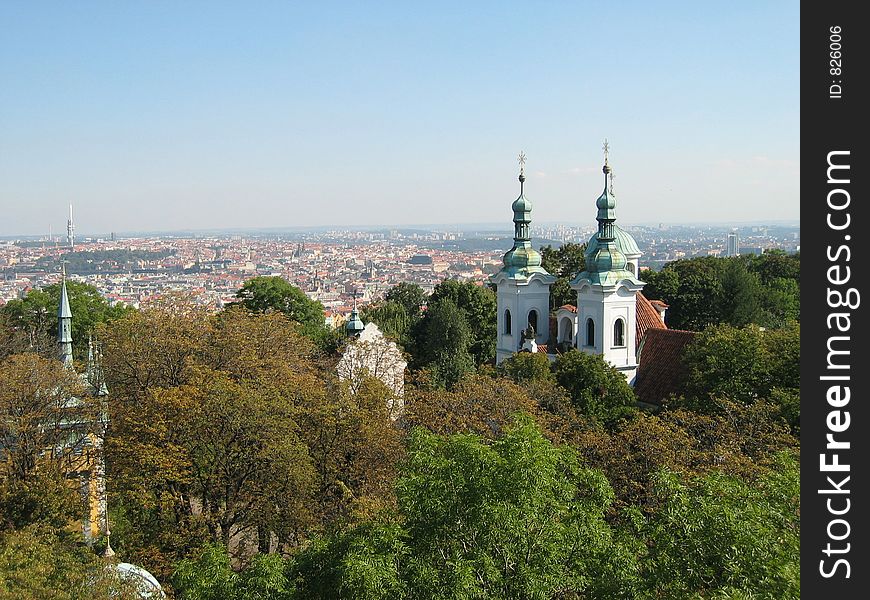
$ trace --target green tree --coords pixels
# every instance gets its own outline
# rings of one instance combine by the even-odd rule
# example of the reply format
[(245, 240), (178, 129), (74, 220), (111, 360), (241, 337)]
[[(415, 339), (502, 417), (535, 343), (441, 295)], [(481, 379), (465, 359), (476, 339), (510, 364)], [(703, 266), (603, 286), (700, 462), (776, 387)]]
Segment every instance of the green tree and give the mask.
[[(8, 324), (25, 333), (29, 338), (37, 351), (46, 355), (56, 354), (57, 347), (56, 340), (58, 321), (57, 317), (61, 288), (60, 284), (53, 284), (41, 289), (33, 289), (22, 299), (12, 300), (0, 309), (0, 313), (5, 316)], [(87, 356), (88, 338), (100, 324), (109, 323), (123, 316), (134, 309), (120, 304), (111, 306), (95, 287), (85, 283), (67, 280), (68, 299), (73, 316), (71, 333), (73, 340), (73, 348), (75, 359), (82, 360)]]
[(449, 296), (431, 301), (425, 315), (418, 327), (418, 336), (415, 341), (416, 359), (416, 367), (430, 369), (433, 380), (437, 385), (451, 387), (466, 374), (474, 370), (475, 362), (470, 350), (475, 341), (465, 314)]
[(701, 412), (708, 412), (713, 407), (707, 406), (711, 398), (725, 398), (748, 404), (758, 399), (767, 397), (772, 387), (771, 377), (772, 357), (765, 339), (766, 332), (753, 325), (741, 328), (724, 325), (709, 328), (697, 336), (687, 348), (684, 357), (689, 372), (686, 383), (686, 395), (689, 400), (688, 406)]
[(427, 303), (427, 298), (426, 294), (420, 286), (414, 283), (402, 282), (391, 288), (385, 295), (384, 300), (387, 302), (395, 302), (402, 306), (409, 319), (414, 322), (420, 318), (422, 314), (422, 308)]
[(362, 308), (360, 316), (365, 323), (372, 322), (376, 323), (382, 332), (404, 346), (408, 344), (408, 334), (412, 325), (412, 321), (403, 305), (398, 302), (389, 300), (368, 305)]
[(305, 293), (279, 276), (260, 276), (248, 280), (236, 294), (242, 305), (252, 312), (263, 313), (271, 310), (284, 313), (291, 320), (306, 326), (318, 326), (323, 324), (324, 320), (323, 306), (319, 302), (309, 299)]
[(432, 309), (439, 301), (450, 300), (459, 310), (464, 317), (470, 338), (470, 342), (467, 349), (473, 358), (476, 365), (491, 363), (495, 359), (497, 299), (494, 292), (488, 288), (471, 282), (462, 283), (451, 280), (444, 280), (435, 287), (428, 303), (428, 309), (417, 327), (414, 342), (414, 352), (433, 353), (432, 344), (438, 345), (440, 341), (427, 335), (428, 323)]
[(650, 554), (641, 562), (644, 568), (643, 578), (651, 594), (658, 598), (750, 598), (788, 599), (800, 597), (800, 481), (798, 463), (792, 458), (784, 454), (776, 467), (754, 482), (750, 483), (715, 472), (688, 482), (682, 482), (675, 474), (665, 471), (658, 476), (654, 488), (656, 511), (641, 530)]
[(185, 559), (180, 561), (172, 578), (173, 585), (180, 600), (224, 600), (230, 598), (240, 600), (290, 600), (296, 598), (294, 593), (295, 587), (292, 581), (288, 579), (286, 561), (276, 554), (263, 554), (253, 557), (249, 565), (237, 572), (232, 568), (229, 554), (224, 546), (210, 544), (194, 559)]
[(567, 242), (555, 249), (548, 245), (541, 248), (542, 267), (557, 278), (556, 282), (551, 286), (551, 307), (555, 308), (567, 304), (576, 304), (576, 292), (570, 288), (570, 282), (577, 274), (585, 270), (585, 256), (587, 244)]
[(557, 382), (569, 393), (578, 412), (593, 421), (610, 425), (622, 418), (632, 415), (635, 411), (636, 399), (624, 376), (600, 356), (572, 350), (559, 356), (554, 364), (553, 369)]
[(119, 579), (108, 567), (107, 563), (85, 547), (78, 545), (74, 536), (62, 531), (56, 531), (42, 527), (33, 526), (23, 529), (0, 532), (0, 600), (82, 600), (86, 599), (105, 600), (136, 600), (141, 598), (132, 585)]
[(728, 258), (722, 275), (720, 308), (721, 312), (720, 317), (721, 322), (740, 327), (764, 319), (762, 299), (764, 292), (760, 280), (756, 274), (748, 270), (747, 261), (739, 257)]
[(515, 354), (502, 362), (499, 366), (499, 372), (518, 383), (537, 381), (546, 382), (554, 380), (550, 361), (546, 354), (541, 353), (521, 352)]
[(418, 429), (412, 433), (408, 458), (397, 486), (401, 524), (389, 520), (369, 523), (329, 537), (300, 554), (295, 567), (302, 596), (314, 598), (491, 598), (496, 599), (573, 597), (636, 598), (634, 548), (618, 539), (604, 518), (614, 494), (602, 474), (582, 467), (570, 449), (554, 447), (529, 420), (520, 420), (498, 440), (489, 444), (474, 435), (437, 436)]
[[(719, 323), (724, 321), (721, 315), (722, 287), (725, 260), (713, 257), (702, 257), (675, 261), (664, 266), (661, 274), (653, 275), (643, 274), (648, 284), (643, 291), (646, 296), (666, 302), (670, 307), (667, 314), (667, 320), (669, 328), (699, 331), (710, 325)], [(666, 271), (674, 274), (664, 275)]]

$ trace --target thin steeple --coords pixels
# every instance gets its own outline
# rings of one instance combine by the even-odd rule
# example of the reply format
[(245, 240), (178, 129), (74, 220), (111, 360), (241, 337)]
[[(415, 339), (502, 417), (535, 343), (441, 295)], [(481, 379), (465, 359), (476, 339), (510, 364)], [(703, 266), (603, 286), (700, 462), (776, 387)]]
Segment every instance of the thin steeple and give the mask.
[(524, 167), (526, 160), (526, 155), (522, 152), (518, 155), (520, 192), (518, 197), (512, 204), (514, 231), (513, 246), (503, 257), (504, 271), (508, 272), (510, 276), (524, 278), (533, 273), (548, 274), (541, 266), (542, 259), (539, 253), (533, 248), (530, 231), (532, 204), (524, 195), (524, 183), (526, 179), (524, 172)]
[(609, 144), (606, 139), (603, 146), (604, 154), (604, 165), (602, 169), (604, 176), (604, 188), (602, 193), (596, 201), (596, 206), (599, 210), (596, 218), (599, 224), (599, 230), (598, 241), (601, 243), (614, 239), (614, 229), (613, 224), (616, 219), (615, 206), (616, 208), (616, 202), (612, 192), (612, 180), (610, 177), (612, 173), (612, 169), (609, 164)]
[(65, 261), (62, 261), (62, 274), (61, 295), (58, 310), (58, 334), (59, 356), (65, 366), (72, 368), (73, 364), (71, 327), (72, 313), (70, 308), (67, 290), (66, 281)]
[(354, 288), (353, 295), (353, 308), (350, 317), (345, 326), (346, 332), (349, 336), (358, 334), (366, 327), (359, 316), (357, 308), (357, 290)]

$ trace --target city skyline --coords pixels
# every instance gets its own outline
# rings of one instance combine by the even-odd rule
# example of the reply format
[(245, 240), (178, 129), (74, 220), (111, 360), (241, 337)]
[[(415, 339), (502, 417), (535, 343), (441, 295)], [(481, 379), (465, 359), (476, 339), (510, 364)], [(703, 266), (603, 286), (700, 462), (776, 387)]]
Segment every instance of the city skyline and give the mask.
[(468, 7), (448, 3), (411, 12), (399, 5), (359, 8), (348, 5), (313, 8), (266, 3), (240, 11), (227, 4), (120, 6), (96, 2), (89, 11), (63, 5), (2, 6), (0, 15), (7, 28), (0, 43), (0, 201), (0, 236), (62, 234), (68, 204), (75, 205), (77, 236), (112, 232), (390, 226), (510, 222), (509, 204), (518, 194), (516, 154), (526, 152), (527, 194), (534, 204), (534, 222), (585, 222), (601, 188), (602, 140), (609, 138), (621, 223), (759, 222), (799, 220), (798, 9), (791, 3), (713, 7), (688, 4), (601, 6), (589, 3), (532, 8), (518, 3)]

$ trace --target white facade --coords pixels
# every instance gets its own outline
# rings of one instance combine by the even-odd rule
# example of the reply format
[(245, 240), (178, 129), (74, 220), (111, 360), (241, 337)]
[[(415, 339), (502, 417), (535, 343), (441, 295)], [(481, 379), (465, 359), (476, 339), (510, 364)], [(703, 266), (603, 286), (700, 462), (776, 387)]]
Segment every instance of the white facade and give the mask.
[(582, 280), (571, 287), (577, 291), (576, 333), (574, 339), (574, 346), (584, 352), (601, 355), (608, 362), (624, 374), (629, 383), (633, 382), (637, 370), (636, 349), (636, 295), (643, 287), (643, 283), (624, 280), (612, 286), (606, 286)]
[(502, 272), (493, 277), (492, 281), (497, 287), (497, 323), (498, 329), (496, 359), (497, 364), (519, 351), (523, 344), (523, 331), (527, 329), (530, 323), (534, 326), (536, 344), (547, 344), (549, 336), (549, 318), (550, 286), (555, 278), (549, 274), (533, 273), (526, 279), (515, 279)]
[(393, 393), (393, 397), (385, 399), (392, 418), (399, 418), (404, 406), (404, 375), (407, 364), (401, 351), (395, 343), (385, 337), (375, 323), (368, 323), (356, 338), (349, 342), (337, 366), (337, 373), (340, 380), (348, 382), (352, 393), (358, 390), (366, 374), (381, 380)]

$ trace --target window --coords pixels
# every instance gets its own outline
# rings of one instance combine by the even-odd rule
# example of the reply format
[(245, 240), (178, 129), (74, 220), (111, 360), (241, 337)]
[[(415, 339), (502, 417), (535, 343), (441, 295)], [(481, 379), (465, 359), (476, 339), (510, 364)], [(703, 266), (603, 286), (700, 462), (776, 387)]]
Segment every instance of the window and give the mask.
[(528, 326), (532, 328), (535, 331), (536, 337), (539, 332), (538, 329), (538, 315), (537, 311), (533, 309), (529, 312), (528, 317)]
[(586, 322), (586, 346), (595, 346), (595, 329), (594, 322), (592, 318), (588, 318)]
[(625, 346), (625, 327), (623, 319), (619, 318), (614, 322), (613, 339), (613, 347), (620, 347)]
[(510, 335), (512, 332), (511, 314), (509, 310), (505, 310), (504, 317), (504, 334)]

